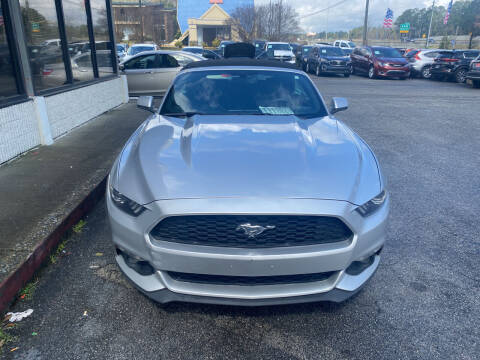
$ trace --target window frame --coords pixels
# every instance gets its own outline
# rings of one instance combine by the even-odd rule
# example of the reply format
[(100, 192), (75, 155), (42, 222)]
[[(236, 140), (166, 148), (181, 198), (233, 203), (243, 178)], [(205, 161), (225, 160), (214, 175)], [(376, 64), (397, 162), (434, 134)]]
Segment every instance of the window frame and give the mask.
[(12, 68), (14, 72), (14, 77), (17, 90), (17, 94), (12, 95), (0, 100), (0, 109), (9, 106), (24, 102), (29, 100), (27, 95), (24, 81), (25, 75), (22, 67), (20, 63), (20, 51), (14, 35), (14, 27), (12, 23), (11, 11), (8, 0), (0, 0), (0, 1), (5, 29), (6, 40), (9, 52), (10, 59), (12, 63)]
[[(34, 95), (43, 96), (50, 96), (97, 83), (110, 80), (118, 77), (118, 61), (116, 57), (116, 44), (112, 19), (113, 13), (111, 9), (111, 0), (104, 0), (106, 5), (107, 21), (109, 40), (112, 46), (111, 52), (112, 68), (112, 75), (100, 76), (98, 66), (96, 55), (96, 45), (93, 26), (93, 20), (91, 10), (90, 0), (85, 0), (85, 10), (87, 21), (87, 29), (89, 37), (90, 52), (94, 77), (93, 79), (84, 81), (74, 81), (68, 45), (63, 7), (63, 0), (54, 0), (58, 27), (61, 43), (62, 57), (65, 68), (66, 76), (66, 83), (63, 85), (41, 90), (34, 89)], [(3, 3), (9, 0), (0, 0)], [(28, 57), (25, 61), (31, 61)], [(25, 38), (21, 40), (26, 42)]]

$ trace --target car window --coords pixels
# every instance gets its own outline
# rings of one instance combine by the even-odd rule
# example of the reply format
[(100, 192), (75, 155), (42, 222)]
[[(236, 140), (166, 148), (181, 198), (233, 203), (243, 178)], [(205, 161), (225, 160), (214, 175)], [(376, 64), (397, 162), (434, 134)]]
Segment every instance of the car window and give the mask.
[(326, 116), (327, 112), (316, 90), (307, 76), (295, 72), (283, 71), (253, 70), (211, 70), (207, 71), (197, 71), (185, 73), (178, 76), (167, 95), (160, 114), (172, 114), (198, 113), (208, 115), (249, 114), (254, 115), (296, 115), (300, 117), (319, 117)]
[(399, 51), (393, 48), (374, 48), (374, 52), (375, 56), (379, 57), (392, 58), (402, 58), (402, 56)]
[(433, 58), (437, 57), (439, 53), (437, 52), (428, 52), (430, 53), (425, 53), (424, 56), (429, 58)]
[(336, 47), (326, 47), (320, 49), (322, 55), (327, 56), (340, 56), (340, 57), (344, 56), (344, 54), (342, 50), (340, 48)]
[[(182, 67), (194, 61), (190, 58), (186, 56), (179, 54), (170, 54), (172, 55), (167, 55), (166, 54), (167, 58), (171, 56), (174, 59), (167, 59), (167, 62), (168, 66), (166, 67), (175, 67), (182, 66)], [(174, 61), (172, 60), (176, 60), (176, 64)]]
[(474, 59), (480, 54), (477, 52), (464, 52), (464, 58), (469, 59)]
[(139, 56), (126, 62), (124, 65), (124, 69), (130, 70), (139, 69), (149, 69), (158, 68), (160, 64), (159, 63), (156, 55), (154, 54), (149, 54), (151, 55), (147, 55)]
[(291, 51), (291, 48), (289, 44), (269, 44), (267, 48), (269, 50), (280, 50)]
[(341, 43), (341, 47), (348, 47), (347, 44), (343, 43)]
[(135, 55), (141, 52), (155, 50), (154, 47), (150, 46), (133, 46), (135, 47), (130, 47), (130, 49), (128, 51), (128, 55)]

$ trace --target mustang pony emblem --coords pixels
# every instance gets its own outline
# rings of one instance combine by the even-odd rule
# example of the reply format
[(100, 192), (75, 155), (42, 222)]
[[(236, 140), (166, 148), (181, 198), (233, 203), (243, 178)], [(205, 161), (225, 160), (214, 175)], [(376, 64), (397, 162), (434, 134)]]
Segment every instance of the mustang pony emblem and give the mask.
[(253, 238), (259, 235), (265, 231), (268, 230), (273, 229), (276, 227), (271, 225), (264, 226), (266, 227), (259, 225), (252, 225), (249, 223), (239, 225), (236, 229), (237, 231), (242, 229), (249, 238)]

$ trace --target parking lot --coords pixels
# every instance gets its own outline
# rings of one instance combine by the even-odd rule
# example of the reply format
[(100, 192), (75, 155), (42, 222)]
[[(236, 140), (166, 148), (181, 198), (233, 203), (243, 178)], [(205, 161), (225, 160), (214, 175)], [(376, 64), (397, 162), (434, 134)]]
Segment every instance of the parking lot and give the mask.
[(86, 223), (79, 233), (72, 235), (57, 260), (41, 272), (32, 299), (18, 302), (11, 311), (35, 310), (10, 333), (17, 337), (1, 355), (8, 359), (225, 359), (475, 359), (480, 352), (480, 299), (480, 244), (478, 239), (480, 203), (478, 170), (480, 149), (480, 90), (454, 83), (419, 80), (371, 80), (361, 77), (318, 77), (311, 75), (328, 103), (333, 96), (347, 97), (350, 109), (337, 116), (362, 136), (373, 149), (382, 165), (391, 196), (391, 213), (388, 238), (378, 272), (358, 295), (342, 304), (321, 303), (257, 308), (248, 308), (178, 303), (160, 306), (143, 296), (126, 281), (115, 265), (104, 201), (85, 219)]

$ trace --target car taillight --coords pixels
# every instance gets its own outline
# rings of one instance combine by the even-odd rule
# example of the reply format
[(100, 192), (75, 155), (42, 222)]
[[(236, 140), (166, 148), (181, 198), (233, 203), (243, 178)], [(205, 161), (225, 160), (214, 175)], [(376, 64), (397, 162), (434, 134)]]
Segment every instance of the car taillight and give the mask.
[(421, 59), (418, 55), (418, 53), (413, 57), (417, 60), (421, 60)]
[(443, 58), (438, 61), (449, 62), (458, 62), (459, 60), (460, 59), (447, 58)]

